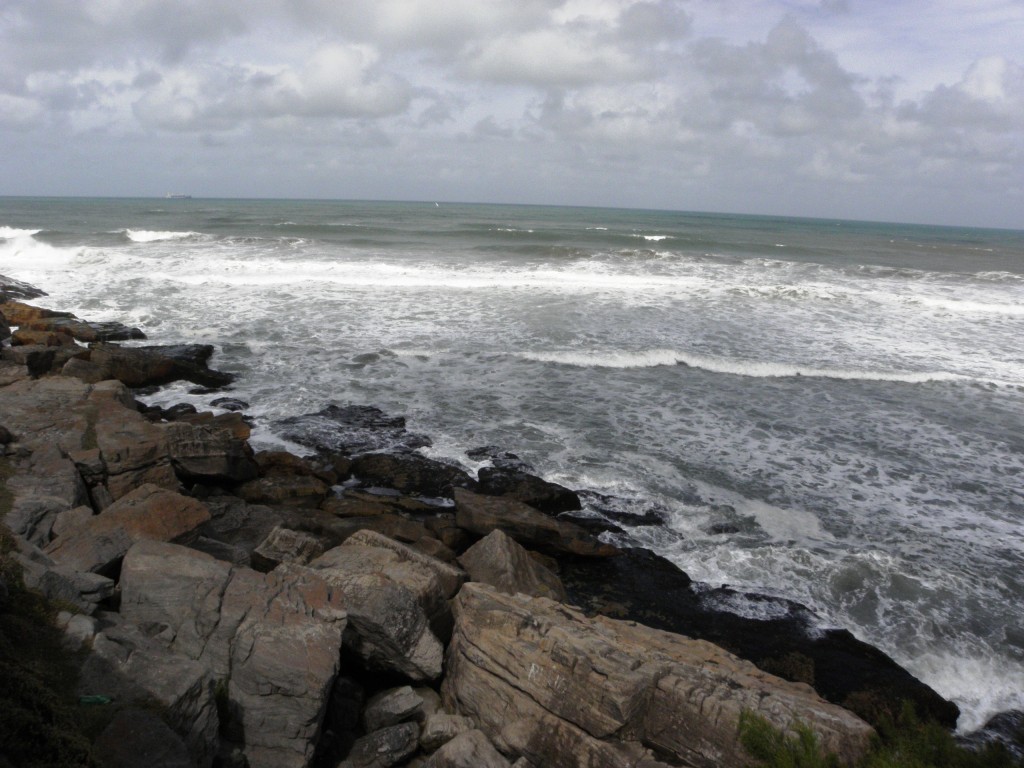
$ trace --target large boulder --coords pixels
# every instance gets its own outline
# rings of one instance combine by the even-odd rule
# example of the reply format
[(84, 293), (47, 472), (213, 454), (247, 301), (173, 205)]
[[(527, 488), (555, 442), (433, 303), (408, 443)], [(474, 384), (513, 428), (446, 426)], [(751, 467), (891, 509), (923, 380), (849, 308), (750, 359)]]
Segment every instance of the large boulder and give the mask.
[(517, 468), (499, 465), (481, 468), (478, 472), (478, 492), (483, 494), (513, 498), (548, 514), (556, 514), (562, 512), (580, 510), (582, 506), (579, 496), (573, 491), (563, 486), (546, 480)]
[(165, 384), (179, 380), (185, 380), (207, 387), (221, 387), (231, 383), (235, 376), (208, 368), (208, 362), (214, 351), (213, 345), (184, 345), (125, 347), (101, 342), (90, 349), (89, 360), (97, 368), (104, 379), (110, 378), (119, 380), (130, 387), (142, 387)]
[(513, 499), (480, 495), (458, 487), (455, 491), (456, 522), (462, 528), (482, 536), (498, 528), (523, 545), (545, 551), (593, 557), (607, 557), (616, 555), (618, 551), (615, 547), (600, 542), (580, 527), (572, 523), (553, 518), (523, 503)]
[(228, 734), (243, 742), (245, 755), (251, 768), (305, 766), (312, 757), (334, 679), (338, 669), (346, 615), (339, 592), (308, 569), (286, 564), (267, 574), (233, 566), (196, 551), (169, 544), (140, 541), (125, 556), (121, 577), (122, 595), (121, 614), (138, 625), (166, 628), (162, 635), (171, 651), (204, 664), (216, 678), (227, 681)]
[(427, 761), (424, 768), (510, 768), (512, 764), (500, 754), (482, 731), (474, 729), (459, 734), (439, 748)]
[[(47, 295), (44, 291), (24, 282), (0, 275), (0, 301), (5, 303), (20, 299), (29, 299), (41, 297)], [(3, 315), (3, 306), (0, 306), (0, 315)]]
[(853, 714), (821, 699), (807, 685), (790, 683), (766, 673), (711, 644), (639, 625), (600, 617), (588, 618), (574, 609), (547, 599), (506, 595), (484, 585), (468, 583), (456, 599), (456, 629), (448, 651), (443, 692), (447, 708), (475, 719), (483, 731), (507, 754), (523, 756), (533, 765), (586, 766), (601, 764), (634, 764), (649, 750), (677, 762), (702, 768), (743, 764), (747, 759), (736, 737), (740, 716), (745, 710), (761, 715), (778, 728), (789, 729), (798, 721), (817, 733), (824, 747), (851, 763), (864, 754), (874, 730)]
[(120, 561), (135, 542), (143, 540), (152, 540), (165, 542), (186, 541), (195, 536), (198, 528), (210, 519), (209, 511), (202, 502), (148, 483), (125, 496), (103, 511), (48, 545), (44, 551), (58, 563), (80, 571), (103, 573)]
[(244, 482), (257, 477), (258, 468), (247, 440), (250, 431), (237, 414), (227, 414), (204, 424), (193, 424), (186, 422), (171, 422), (164, 427), (170, 459), (177, 475), (187, 481), (223, 482), (230, 483)]
[(405, 418), (390, 416), (374, 406), (353, 405), (341, 406), (331, 405), (318, 412), (282, 419), (275, 424), (276, 429), (287, 439), (325, 454), (357, 455), (374, 451), (391, 451), (408, 452), (431, 444), (427, 437), (407, 432)]
[(448, 600), (464, 579), (464, 575), (450, 566), (370, 531), (361, 531), (310, 563), (310, 567), (342, 592), (353, 632), (347, 641), (353, 651), (372, 667), (397, 672), (415, 681), (433, 680), (441, 676), (443, 648), (437, 634), (446, 635), (451, 620)]
[(536, 560), (521, 546), (500, 530), (494, 530), (460, 556), (457, 561), (467, 572), (471, 580), (490, 584), (500, 591), (511, 594), (520, 593), (536, 597), (546, 597), (562, 602), (567, 602), (566, 592), (557, 575)]
[(351, 464), (351, 473), (365, 483), (392, 488), (400, 492), (426, 497), (452, 497), (454, 489), (475, 487), (475, 482), (464, 470), (452, 465), (416, 454), (390, 454), (376, 453), (360, 456)]

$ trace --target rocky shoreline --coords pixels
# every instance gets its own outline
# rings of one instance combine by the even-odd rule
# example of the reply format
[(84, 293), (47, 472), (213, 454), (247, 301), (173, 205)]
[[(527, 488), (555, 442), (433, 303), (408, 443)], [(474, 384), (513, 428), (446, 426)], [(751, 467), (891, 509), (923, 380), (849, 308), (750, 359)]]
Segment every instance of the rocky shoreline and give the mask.
[[(244, 404), (223, 392), (233, 377), (209, 368), (213, 346), (120, 346), (119, 341), (145, 339), (141, 330), (110, 323), (97, 324), (25, 303), (44, 294), (31, 286), (0, 277), (0, 426), (3, 524), (15, 535), (25, 584), (67, 608), (60, 617), (70, 647), (85, 647), (78, 693), (102, 700), (110, 719), (93, 746), (100, 764), (112, 766), (467, 766), (723, 766), (749, 763), (736, 737), (740, 715), (750, 710), (783, 730), (803, 722), (847, 763), (865, 753), (875, 724), (910, 701), (921, 716), (954, 727), (958, 710), (879, 651), (844, 631), (816, 629), (811, 612), (797, 603), (703, 586), (652, 552), (608, 544), (613, 523), (580, 517), (581, 493), (546, 481), (504, 448), (480, 447), (472, 458), (489, 463), (475, 475), (415, 452), (430, 440), (407, 431), (404, 420), (365, 406), (330, 407), (277, 424), (282, 434), (315, 452), (310, 456), (252, 450)], [(216, 412), (148, 407), (135, 398), (147, 388), (188, 380), (208, 393)], [(753, 619), (722, 608), (737, 599), (767, 607)]]

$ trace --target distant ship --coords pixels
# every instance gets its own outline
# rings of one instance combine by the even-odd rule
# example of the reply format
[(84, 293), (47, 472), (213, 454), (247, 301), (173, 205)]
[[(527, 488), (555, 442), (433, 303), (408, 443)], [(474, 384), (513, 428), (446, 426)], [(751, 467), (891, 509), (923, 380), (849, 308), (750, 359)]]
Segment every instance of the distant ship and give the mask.
[(167, 193), (165, 196), (166, 199), (191, 199), (193, 196), (186, 194), (181, 194)]

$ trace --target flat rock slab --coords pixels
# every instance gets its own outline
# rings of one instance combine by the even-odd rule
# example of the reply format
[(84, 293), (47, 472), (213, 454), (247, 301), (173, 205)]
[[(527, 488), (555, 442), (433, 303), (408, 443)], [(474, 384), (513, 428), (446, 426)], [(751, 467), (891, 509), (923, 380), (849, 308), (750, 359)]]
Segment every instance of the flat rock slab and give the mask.
[(454, 493), (457, 525), (482, 537), (499, 528), (522, 545), (546, 551), (592, 557), (611, 557), (619, 553), (617, 548), (599, 541), (575, 524), (553, 518), (521, 502), (509, 498), (485, 496), (458, 487)]
[(55, 540), (44, 551), (58, 563), (79, 571), (99, 573), (107, 570), (124, 556), (136, 541), (151, 540), (167, 542), (185, 540), (210, 518), (210, 513), (202, 502), (148, 483), (128, 494), (102, 512)]
[(851, 763), (865, 752), (874, 730), (853, 714), (821, 699), (807, 685), (785, 682), (711, 644), (633, 624), (600, 617), (590, 619), (574, 609), (547, 599), (505, 595), (483, 585), (468, 583), (456, 599), (456, 629), (447, 655), (444, 691), (446, 706), (475, 719), (486, 734), (507, 752), (524, 756), (535, 765), (584, 766), (603, 764), (608, 760), (641, 759), (646, 748), (700, 768), (743, 764), (747, 759), (736, 739), (740, 713), (747, 710), (763, 716), (776, 727), (787, 729), (798, 720), (817, 732), (824, 747)]
[(399, 416), (390, 416), (376, 407), (359, 405), (336, 406), (331, 405), (318, 412), (291, 417), (276, 422), (275, 426), (286, 439), (323, 453), (336, 454), (348, 456), (377, 451), (410, 451), (432, 444), (427, 437), (406, 431), (406, 418)]

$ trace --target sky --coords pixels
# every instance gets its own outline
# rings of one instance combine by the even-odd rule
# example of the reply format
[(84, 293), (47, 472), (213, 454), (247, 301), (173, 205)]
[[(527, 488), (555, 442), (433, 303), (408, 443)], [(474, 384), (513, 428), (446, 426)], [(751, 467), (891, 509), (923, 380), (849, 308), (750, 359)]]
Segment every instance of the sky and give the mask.
[(1024, 0), (392, 0), (0, 0), (0, 195), (164, 196), (376, 199), (592, 205), (1024, 228)]

